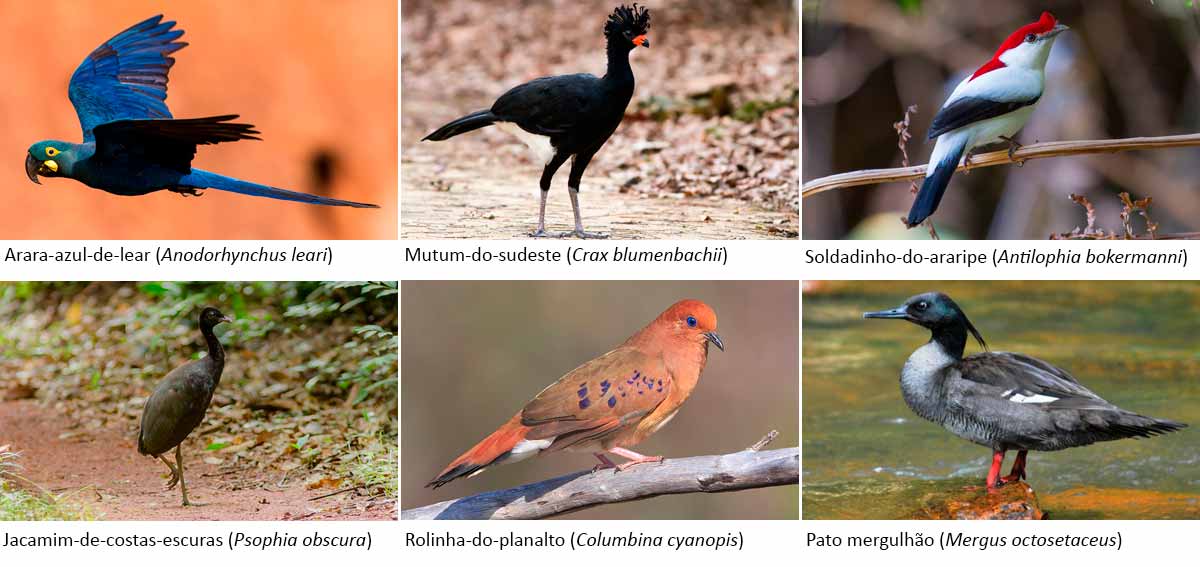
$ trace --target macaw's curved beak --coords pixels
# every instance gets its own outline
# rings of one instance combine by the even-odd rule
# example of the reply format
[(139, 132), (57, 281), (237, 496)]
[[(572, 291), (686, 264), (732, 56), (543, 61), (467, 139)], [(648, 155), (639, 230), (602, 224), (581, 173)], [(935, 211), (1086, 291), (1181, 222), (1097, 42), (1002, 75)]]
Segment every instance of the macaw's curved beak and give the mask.
[(25, 170), (30, 180), (36, 184), (40, 184), (37, 174), (41, 164), (31, 153), (27, 153), (27, 157), (25, 161)]
[(724, 351), (724, 347), (723, 342), (719, 335), (714, 332), (708, 332), (704, 333), (704, 337), (715, 346), (722, 351)]
[(632, 39), (633, 43), (637, 46), (648, 48), (650, 47), (650, 41), (648, 37), (643, 34)]

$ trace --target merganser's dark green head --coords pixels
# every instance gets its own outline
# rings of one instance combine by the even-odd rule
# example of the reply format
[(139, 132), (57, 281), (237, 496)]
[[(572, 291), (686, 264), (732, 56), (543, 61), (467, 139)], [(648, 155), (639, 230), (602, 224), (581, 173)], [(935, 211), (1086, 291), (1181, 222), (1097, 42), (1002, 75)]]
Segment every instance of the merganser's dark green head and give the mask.
[(947, 335), (962, 335), (961, 342), (965, 344), (965, 332), (969, 331), (983, 349), (987, 350), (987, 345), (979, 331), (972, 324), (958, 305), (948, 296), (939, 292), (928, 292), (908, 298), (901, 306), (888, 310), (863, 313), (863, 318), (894, 319), (902, 319), (929, 329), (933, 333), (934, 339)]

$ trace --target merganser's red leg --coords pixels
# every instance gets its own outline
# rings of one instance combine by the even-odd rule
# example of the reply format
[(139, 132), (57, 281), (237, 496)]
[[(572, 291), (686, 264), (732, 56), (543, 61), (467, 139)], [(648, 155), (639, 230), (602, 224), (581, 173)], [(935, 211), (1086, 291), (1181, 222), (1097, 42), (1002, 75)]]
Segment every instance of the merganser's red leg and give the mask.
[(1001, 482), (1011, 482), (1025, 479), (1026, 477), (1025, 469), (1027, 450), (1020, 450), (1013, 464), (1009, 475), (1002, 478)]
[(989, 491), (993, 490), (997, 488), (1002, 465), (1006, 451), (998, 450), (993, 451), (993, 460), (987, 477), (986, 486)]

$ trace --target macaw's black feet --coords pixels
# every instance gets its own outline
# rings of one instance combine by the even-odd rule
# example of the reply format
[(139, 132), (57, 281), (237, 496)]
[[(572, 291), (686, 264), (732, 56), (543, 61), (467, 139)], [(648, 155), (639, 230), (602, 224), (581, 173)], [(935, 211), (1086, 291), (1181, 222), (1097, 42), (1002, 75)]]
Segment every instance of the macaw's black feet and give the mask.
[(201, 189), (193, 187), (178, 186), (168, 188), (169, 191), (177, 193), (186, 197), (189, 196), (194, 196), (198, 197), (203, 195), (203, 191)]
[(610, 237), (610, 234), (588, 232), (578, 228), (577, 230), (558, 233), (557, 238), (567, 238), (576, 237), (582, 239), (606, 239)]

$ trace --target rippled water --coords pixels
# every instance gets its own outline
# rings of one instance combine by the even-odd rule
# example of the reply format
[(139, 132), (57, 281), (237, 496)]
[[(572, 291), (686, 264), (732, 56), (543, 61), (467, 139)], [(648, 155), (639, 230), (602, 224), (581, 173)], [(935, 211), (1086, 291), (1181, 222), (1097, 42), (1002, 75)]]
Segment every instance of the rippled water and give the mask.
[[(861, 312), (895, 307), (910, 295), (935, 289), (953, 296), (994, 350), (1021, 352), (1044, 359), (1073, 373), (1080, 382), (1111, 402), (1130, 411), (1192, 424), (1184, 431), (1154, 438), (1110, 442), (1049, 453), (1029, 453), (1029, 483), (1042, 494), (1082, 486), (1127, 488), (1200, 495), (1200, 283), (1181, 282), (829, 282), (803, 297), (803, 482), (807, 487), (856, 480), (961, 478), (982, 483), (990, 462), (990, 449), (963, 440), (912, 413), (899, 395), (899, 371), (910, 352), (928, 340), (928, 331), (904, 321), (861, 320)], [(1015, 454), (1010, 452), (1005, 474)], [(971, 343), (968, 354), (979, 349)]]

